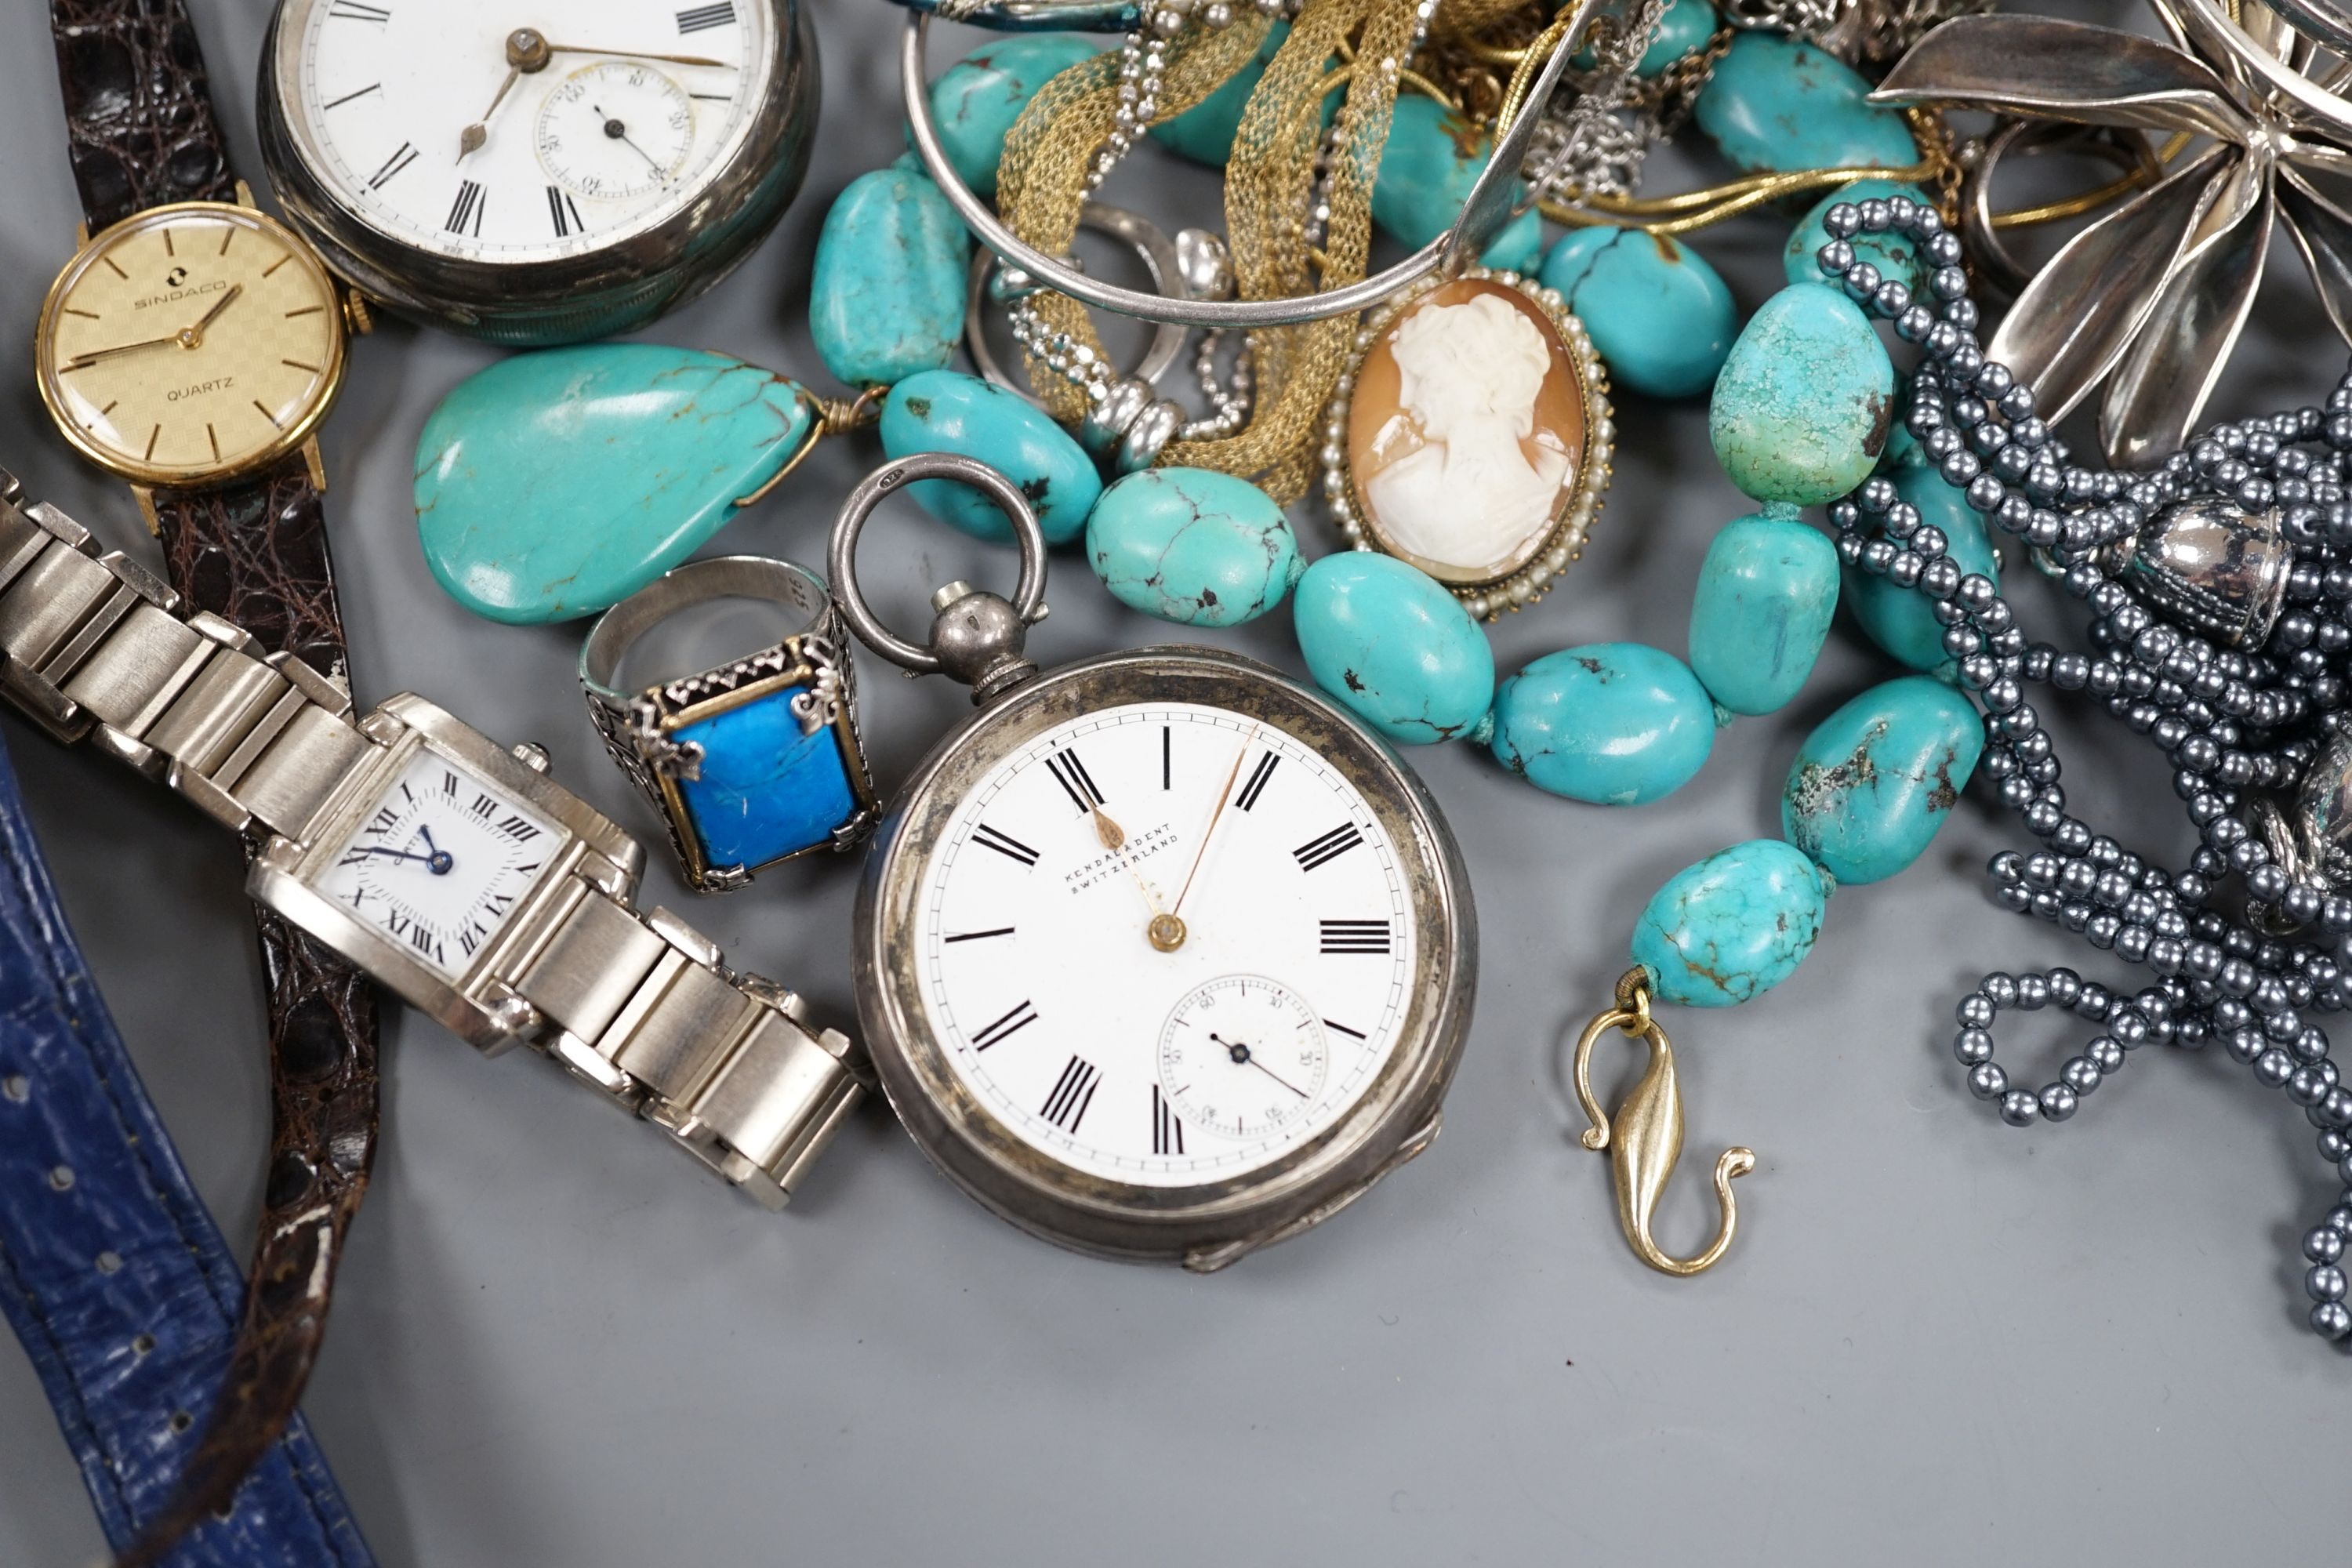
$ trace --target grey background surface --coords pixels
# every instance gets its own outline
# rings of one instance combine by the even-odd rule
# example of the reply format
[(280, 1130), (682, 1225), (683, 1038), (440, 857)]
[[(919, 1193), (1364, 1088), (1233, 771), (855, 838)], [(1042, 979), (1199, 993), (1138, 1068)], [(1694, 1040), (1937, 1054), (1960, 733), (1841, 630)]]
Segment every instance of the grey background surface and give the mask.
[[(1696, 1281), (1649, 1273), (1618, 1236), (1605, 1161), (1579, 1148), (1559, 1058), (1620, 971), (1632, 917), (1664, 876), (1719, 846), (1777, 830), (1779, 783), (1805, 729), (1886, 665), (1843, 628), (1797, 705), (1725, 732), (1703, 776), (1659, 806), (1616, 814), (1540, 795), (1465, 748), (1412, 754), (1466, 847), (1486, 946), (1477, 1022), (1436, 1148), (1333, 1225), (1209, 1279), (1066, 1255), (991, 1219), (936, 1175), (878, 1106), (851, 1126), (789, 1214), (756, 1210), (527, 1055), (488, 1063), (415, 1015), (389, 1015), (383, 1148), (306, 1409), (386, 1565), (702, 1563), (1661, 1563), (2342, 1561), (2346, 1362), (2305, 1331), (2291, 1243), (2331, 1196), (2302, 1117), (2222, 1058), (2147, 1051), (2069, 1126), (2013, 1132), (1965, 1096), (1948, 1052), (1949, 1005), (1982, 969), (2065, 962), (2114, 982), (2121, 966), (1989, 903), (1979, 868), (2018, 833), (1976, 798), (1909, 875), (1839, 895), (1820, 949), (1789, 984), (1744, 1010), (1670, 1017), (1685, 1069), (1690, 1144), (1663, 1227), (1676, 1251), (1712, 1233), (1705, 1172), (1727, 1142), (1758, 1149), (1730, 1259)], [(91, 963), (199, 1185), (241, 1250), (256, 1217), (267, 1126), (262, 1012), (235, 848), (194, 811), (96, 754), (61, 752), (12, 719), (4, 731)], [(488, 352), (394, 322), (358, 346), (349, 394), (325, 433), (332, 525), (362, 702), (413, 687), (499, 738), (542, 741), (562, 780), (653, 841), (658, 829), (598, 750), (571, 683), (578, 628), (506, 629), (467, 617), (429, 582), (406, 503), (412, 447), (424, 412)], [(1710, 460), (1702, 409), (1621, 399), (1621, 472), (1589, 558), (1546, 604), (1494, 628), (1504, 669), (1570, 643), (1628, 637), (1682, 649), (1695, 563), (1716, 525), (1745, 510)], [(42, 287), (70, 251), (75, 216), (42, 7), (0, 6), (0, 461), (121, 548), (152, 550), (121, 489), (73, 458), (41, 416), (23, 359)], [(778, 236), (727, 286), (649, 334), (821, 378), (802, 309), (814, 234), (834, 192), (897, 152), (892, 11), (875, 0), (818, 0), (826, 102), (816, 168)], [(851, 864), (796, 865), (725, 900), (683, 895), (657, 849), (648, 891), (845, 1022)], [(34, 1568), (89, 1562), (102, 1543), (28, 1364), (0, 1347), (0, 1563)], [(2320, 395), (2342, 362), (2296, 274), (2284, 269), (2216, 407), (2242, 412)], [(2063, 727), (2070, 789), (2095, 821), (2178, 862), (2184, 827), (2142, 750), (2103, 723)], [(830, 511), (873, 449), (840, 442), (713, 546), (819, 559)], [(883, 521), (870, 592), (902, 618), (950, 574), (1003, 577), (1005, 560), (915, 513)], [(886, 784), (965, 710), (959, 691), (868, 667), (866, 731)], [(1167, 637), (1062, 558), (1037, 650), (1050, 661)], [(255, 171), (250, 89), (269, 0), (211, 0), (198, 21), (244, 169)], [(1750, 309), (1777, 283), (1780, 222), (1751, 217), (1700, 242)], [(1110, 193), (1170, 218), (1213, 211), (1211, 179), (1142, 159)], [(2010, 1047), (2012, 1068), (2040, 1081), (2077, 1039), (2046, 1016)], [(1286, 612), (1220, 640), (1297, 670)], [(2057, 613), (2035, 584), (2021, 599), (2037, 631)]]

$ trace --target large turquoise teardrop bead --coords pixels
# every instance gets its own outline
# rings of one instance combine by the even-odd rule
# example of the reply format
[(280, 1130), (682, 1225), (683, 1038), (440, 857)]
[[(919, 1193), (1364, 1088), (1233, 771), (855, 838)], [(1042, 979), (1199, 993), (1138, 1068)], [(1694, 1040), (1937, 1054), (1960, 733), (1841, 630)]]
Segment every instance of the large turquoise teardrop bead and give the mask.
[(820, 355), (834, 377), (852, 386), (882, 385), (950, 363), (963, 333), (969, 237), (963, 225), (937, 186), (920, 171), (896, 164), (861, 175), (845, 188), (827, 214), (817, 244), (809, 304), (811, 332)]
[(1695, 119), (1728, 161), (1744, 172), (1783, 172), (1850, 167), (1906, 168), (1920, 159), (1916, 143), (1899, 112), (1868, 104), (1869, 82), (1832, 56), (1811, 45), (1761, 31), (1738, 32), (1695, 103)]
[[(992, 42), (943, 72), (930, 86), (929, 104), (950, 163), (968, 187), (984, 197), (995, 195), (998, 169), (1007, 134), (1033, 98), (1055, 74), (1094, 57), (1097, 47), (1082, 34), (1049, 33), (1008, 36)], [(914, 146), (909, 128), (906, 144)]]
[[(1821, 248), (1830, 241), (1824, 220), (1829, 210), (1839, 204), (1904, 196), (1924, 206), (1933, 205), (1917, 187), (1880, 179), (1858, 180), (1831, 192), (1811, 209), (1794, 229), (1784, 249), (1784, 269), (1789, 282), (1822, 282), (1825, 278), (1817, 261)], [(1849, 241), (1858, 258), (1878, 268), (1883, 279), (1903, 282), (1916, 293), (1924, 289), (1930, 268), (1921, 258), (1916, 240), (1892, 230), (1877, 234), (1857, 233)]]
[(1837, 290), (1819, 283), (1784, 287), (1756, 311), (1739, 336), (1715, 383), (1708, 429), (1716, 455), (1735, 486), (1759, 501), (1803, 506), (1824, 502), (1848, 492), (1870, 475), (1888, 437), (1894, 409), (1895, 371), (1883, 344), (1862, 310)]
[(1849, 701), (1818, 725), (1800, 751), (1783, 792), (1783, 831), (1789, 840), (1845, 885), (1870, 883), (1894, 876), (1921, 856), (1953, 809), (1983, 749), (1983, 725), (1970, 701), (1949, 686), (1924, 676), (1908, 676), (1877, 685)]
[(1738, 323), (1735, 300), (1719, 275), (1700, 257), (1670, 237), (1606, 226), (1573, 230), (1552, 247), (1542, 266), (1539, 281), (1564, 295), (1571, 310), (1582, 320), (1614, 383), (1658, 398), (1692, 396), (1709, 388), (1729, 352)]
[[(1398, 98), (1371, 200), (1372, 219), (1391, 239), (1418, 249), (1452, 227), (1492, 152), (1491, 138), (1462, 136), (1462, 124), (1444, 104), (1416, 94)], [(1541, 215), (1531, 207), (1505, 226), (1481, 255), (1485, 266), (1532, 275), (1542, 260)]]
[[(1946, 671), (1953, 664), (1943, 645), (1944, 630), (1927, 595), (1867, 572), (1850, 568), (1845, 574), (1845, 596), (1863, 629), (1884, 651), (1914, 669), (1930, 672)], [(1964, 574), (1980, 574), (1999, 584), (1999, 562), (1983, 517), (1968, 505), (1964, 493), (1930, 467), (1913, 465), (1895, 469), (1892, 478), (1899, 497), (1917, 509), (1923, 523), (1941, 530), (1948, 537), (1949, 552)]]
[(1418, 570), (1392, 557), (1366, 552), (1346, 552), (1324, 557), (1307, 568), (1293, 595), (1297, 637), (1309, 671), (1324, 690), (1392, 741), (1416, 744), (1448, 741), (1475, 729), (1494, 698), (1494, 664), (1487, 639), (1452, 594)]
[[(1020, 396), (973, 376), (940, 369), (910, 376), (893, 386), (883, 405), (878, 429), (885, 451), (893, 459), (927, 452), (950, 452), (981, 460), (1010, 478), (1028, 499), (1049, 545), (1077, 538), (1102, 489), (1099, 475), (1087, 453), (1053, 419)], [(908, 488), (931, 514), (978, 538), (1003, 543), (1013, 540), (1011, 524), (989, 500), (976, 489), (945, 480), (922, 480)]]
[(1257, 486), (1219, 471), (1167, 467), (1131, 473), (1105, 489), (1086, 526), (1088, 559), (1112, 595), (1131, 607), (1167, 621), (1199, 626), (1229, 626), (1254, 619), (1283, 602), (1304, 570), (1292, 531), (1281, 509)]
[(1691, 668), (1717, 703), (1734, 714), (1757, 715), (1776, 711), (1800, 691), (1825, 642), (1839, 595), (1839, 564), (1835, 546), (1821, 532), (1792, 518), (1760, 515), (1738, 519), (1720, 529), (1704, 558), (1695, 595), (1689, 647)]
[(1504, 682), (1496, 699), (1491, 751), (1502, 764), (1550, 793), (1598, 805), (1637, 805), (1668, 795), (1697, 773), (1710, 752), (1717, 721), (1708, 695), (1690, 668), (1670, 655), (1643, 644), (1615, 643), (1575, 647), (1538, 659)]
[(1647, 971), (1656, 996), (1693, 1006), (1728, 1006), (1750, 1000), (1786, 980), (1811, 950), (1820, 931), (1830, 890), (1818, 868), (1801, 852), (1778, 839), (1757, 839), (1731, 847), (1687, 868), (1660, 888), (1635, 924), (1631, 956)]
[(558, 621), (605, 609), (687, 557), (736, 513), (735, 501), (771, 479), (807, 438), (814, 400), (792, 381), (725, 355), (642, 343), (600, 343), (513, 355), (460, 382), (428, 416), (418, 443), (414, 489), (422, 553), (437, 581), (460, 605), (495, 620), (522, 625)]

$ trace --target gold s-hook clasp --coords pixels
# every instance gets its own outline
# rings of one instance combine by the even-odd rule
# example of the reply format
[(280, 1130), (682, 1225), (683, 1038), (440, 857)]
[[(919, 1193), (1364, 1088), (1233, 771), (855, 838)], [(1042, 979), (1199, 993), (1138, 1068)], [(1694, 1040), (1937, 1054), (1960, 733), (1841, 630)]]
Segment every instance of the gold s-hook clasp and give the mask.
[[(1650, 1234), (1655, 1206), (1677, 1163), (1683, 1141), (1683, 1121), (1674, 1058), (1665, 1034), (1651, 1015), (1647, 975), (1637, 966), (1617, 982), (1615, 1005), (1594, 1017), (1576, 1041), (1572, 1078), (1578, 1099), (1592, 1126), (1580, 1136), (1585, 1148), (1612, 1152), (1612, 1171), (1621, 1222), (1633, 1250), (1649, 1267), (1680, 1278), (1696, 1274), (1719, 1262), (1734, 1237), (1738, 1216), (1730, 1181), (1753, 1170), (1756, 1157), (1746, 1146), (1727, 1149), (1717, 1163), (1714, 1181), (1722, 1213), (1722, 1226), (1714, 1242), (1691, 1259), (1677, 1259), (1664, 1253)], [(1622, 1100), (1613, 1120), (1604, 1115), (1590, 1088), (1590, 1058), (1596, 1043), (1612, 1028), (1647, 1043), (1651, 1059), (1641, 1079)]]

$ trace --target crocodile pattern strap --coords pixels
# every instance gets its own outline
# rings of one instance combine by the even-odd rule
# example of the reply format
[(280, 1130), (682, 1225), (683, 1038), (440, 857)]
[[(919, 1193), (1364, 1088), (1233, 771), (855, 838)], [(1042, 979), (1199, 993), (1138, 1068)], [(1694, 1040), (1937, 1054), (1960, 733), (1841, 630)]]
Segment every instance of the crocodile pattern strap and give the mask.
[(198, 490), (155, 490), (152, 500), (171, 580), (197, 607), (213, 612), (250, 632), (267, 653), (289, 649), (317, 671), (348, 686), (344, 645), (320, 497), (299, 452), (269, 470), (224, 488)]
[[(194, 1190), (71, 937), (3, 752), (0, 755), (0, 1310), (23, 1342), (76, 1457), (105, 1533), (119, 1549), (131, 1547), (173, 1497), (228, 1372), (241, 1284), (234, 1257)], [(368, 1568), (373, 1559), (307, 1426), (297, 1415), (260, 1456), (222, 1519), (208, 1514), (161, 1560), (176, 1568)]]
[(236, 183), (211, 99), (205, 63), (183, 0), (51, 0), (51, 17), (68, 126), (71, 163), (89, 229), (93, 234), (150, 206), (192, 200), (235, 201)]
[[(250, 1293), (219, 1416), (187, 1470), (187, 1491), (152, 1534), (164, 1543), (218, 1505), (294, 1411), (323, 1337), (341, 1241), (365, 1194), (378, 1126), (377, 996), (366, 975), (274, 914), (257, 906), (257, 935), (269, 990), (272, 1065), (272, 1149)], [(153, 501), (170, 580), (194, 605), (246, 626), (263, 653), (286, 650), (339, 683), (349, 684), (322, 510), (304, 458), (298, 454), (255, 479), (221, 490), (155, 492)]]

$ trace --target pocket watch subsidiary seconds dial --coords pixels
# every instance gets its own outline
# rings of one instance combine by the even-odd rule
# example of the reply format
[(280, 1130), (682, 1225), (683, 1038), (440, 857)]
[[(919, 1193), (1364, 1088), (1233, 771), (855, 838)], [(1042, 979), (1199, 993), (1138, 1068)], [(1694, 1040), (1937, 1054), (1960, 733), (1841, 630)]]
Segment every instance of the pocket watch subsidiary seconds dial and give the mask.
[[(1039, 675), (1020, 650), (1044, 598), (1044, 542), (1020, 489), (971, 459), (933, 453), (889, 465), (854, 491), (833, 536), (830, 577), (850, 626), (886, 658), (971, 682), (982, 710), (920, 764), (879, 831), (856, 911), (856, 978), (867, 1045), (886, 1092), (919, 1145), (967, 1192), (1024, 1229), (1084, 1250), (1213, 1268), (1326, 1218), (1428, 1143), (1469, 1025), (1475, 970), (1475, 920), (1458, 853), (1434, 805), (1382, 742), (1319, 694), (1250, 660), (1204, 647), (1156, 647), (1109, 655)], [(879, 499), (909, 482), (944, 478), (979, 487), (1013, 523), (1024, 561), (1013, 602), (959, 584), (941, 590), (928, 647), (897, 639), (866, 608), (852, 559), (857, 532)]]
[(344, 367), (342, 302), (332, 279), (301, 243), (264, 215), (226, 204), (189, 203), (138, 214), (95, 237), (52, 286), (37, 328), (37, 377), (42, 396), (68, 439), (99, 465), (143, 485), (209, 484), (266, 466), (300, 447), (331, 407)]
[(638, 325), (714, 281), (764, 234), (799, 185), (816, 94), (814, 50), (794, 0), (282, 0), (265, 52), (262, 110), (264, 151), (286, 208), (341, 271), (399, 310), (479, 335), (511, 342), (565, 341)]

